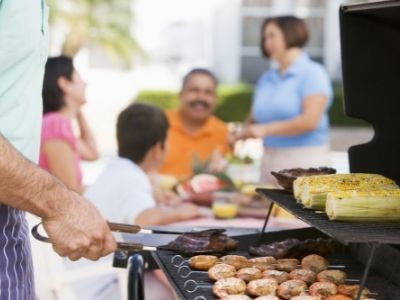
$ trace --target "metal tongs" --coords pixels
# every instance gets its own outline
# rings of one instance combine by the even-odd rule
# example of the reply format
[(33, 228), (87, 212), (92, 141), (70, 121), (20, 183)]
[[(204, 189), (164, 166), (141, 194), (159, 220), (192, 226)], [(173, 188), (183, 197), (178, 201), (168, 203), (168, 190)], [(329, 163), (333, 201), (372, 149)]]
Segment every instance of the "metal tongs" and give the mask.
[[(152, 233), (152, 230), (143, 229), (137, 225), (132, 225), (107, 222), (108, 225), (111, 231), (132, 234), (141, 233), (148, 234)], [(117, 250), (126, 251), (156, 251), (157, 249), (156, 247), (144, 246), (143, 244), (135, 243), (117, 242)], [(39, 223), (32, 228), (31, 232), (34, 238), (40, 241), (48, 243), (52, 243), (49, 238), (40, 234), (38, 229), (42, 223)]]

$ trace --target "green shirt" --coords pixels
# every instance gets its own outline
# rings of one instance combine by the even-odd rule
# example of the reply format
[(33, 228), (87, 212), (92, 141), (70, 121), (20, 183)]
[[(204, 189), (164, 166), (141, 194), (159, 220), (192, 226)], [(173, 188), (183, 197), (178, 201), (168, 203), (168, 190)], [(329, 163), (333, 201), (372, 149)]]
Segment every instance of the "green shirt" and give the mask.
[(44, 0), (0, 0), (0, 133), (25, 156), (36, 163), (38, 157), (42, 112), (42, 101), (41, 94), (45, 63), (47, 59), (48, 41), (48, 31), (47, 22), (48, 10)]

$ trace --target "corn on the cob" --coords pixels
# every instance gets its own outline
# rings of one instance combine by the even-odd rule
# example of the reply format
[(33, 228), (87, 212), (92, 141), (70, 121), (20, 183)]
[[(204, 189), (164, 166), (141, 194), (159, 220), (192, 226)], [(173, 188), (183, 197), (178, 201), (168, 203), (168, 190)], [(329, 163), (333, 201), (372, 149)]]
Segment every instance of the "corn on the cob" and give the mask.
[(305, 207), (318, 210), (325, 210), (325, 205), (327, 193), (335, 191), (355, 190), (360, 189), (392, 189), (397, 187), (396, 182), (381, 175), (374, 174), (354, 173), (352, 174), (342, 174), (322, 175), (297, 178), (294, 184), (294, 188), (295, 196), (298, 202), (300, 201)]
[(330, 220), (361, 222), (400, 222), (400, 189), (383, 190), (365, 191), (345, 191), (328, 193), (326, 204), (326, 212)]

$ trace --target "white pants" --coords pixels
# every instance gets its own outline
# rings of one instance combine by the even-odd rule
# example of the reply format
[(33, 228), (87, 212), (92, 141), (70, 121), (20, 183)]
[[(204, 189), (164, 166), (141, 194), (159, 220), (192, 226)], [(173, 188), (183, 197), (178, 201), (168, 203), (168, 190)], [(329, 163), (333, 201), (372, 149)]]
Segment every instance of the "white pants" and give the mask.
[(261, 166), (261, 177), (260, 179), (262, 183), (269, 184), (275, 186), (279, 186), (274, 176), (269, 172), (274, 171), (279, 171), (283, 169), (300, 168), (320, 167), (325, 166), (330, 166), (331, 164), (329, 157), (329, 145), (320, 145), (322, 146), (304, 147), (276, 148), (264, 148), (264, 153)]

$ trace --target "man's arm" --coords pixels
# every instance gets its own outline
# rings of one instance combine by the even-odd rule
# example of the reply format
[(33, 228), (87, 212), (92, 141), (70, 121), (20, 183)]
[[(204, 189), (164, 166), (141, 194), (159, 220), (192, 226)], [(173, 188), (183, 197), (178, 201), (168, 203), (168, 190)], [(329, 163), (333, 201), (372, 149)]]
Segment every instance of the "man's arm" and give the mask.
[(62, 256), (67, 256), (73, 260), (83, 257), (95, 260), (115, 250), (116, 245), (111, 233), (104, 219), (94, 206), (76, 193), (69, 190), (58, 180), (25, 158), (0, 134), (0, 203), (19, 209), (30, 212), (40, 217), (56, 252)]

